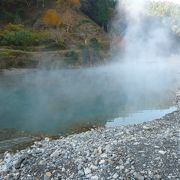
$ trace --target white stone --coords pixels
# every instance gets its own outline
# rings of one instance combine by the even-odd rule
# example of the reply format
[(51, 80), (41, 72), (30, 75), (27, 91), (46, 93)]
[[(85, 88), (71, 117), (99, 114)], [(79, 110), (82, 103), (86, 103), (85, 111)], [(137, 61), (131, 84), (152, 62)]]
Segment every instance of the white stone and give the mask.
[(105, 160), (101, 160), (99, 163), (100, 165), (105, 163)]
[(84, 171), (85, 175), (87, 175), (91, 173), (91, 169), (87, 168), (85, 168)]
[(164, 151), (160, 150), (159, 153), (163, 155), (166, 154), (166, 151)]
[(116, 173), (113, 175), (114, 180), (115, 179), (117, 179), (119, 175)]
[(94, 165), (92, 165), (89, 167), (93, 170), (99, 169), (98, 168), (98, 167)]
[(60, 155), (60, 152), (57, 150), (53, 152), (50, 156), (51, 157), (56, 157)]
[(93, 176), (89, 179), (92, 180), (98, 180), (99, 179), (98, 176)]

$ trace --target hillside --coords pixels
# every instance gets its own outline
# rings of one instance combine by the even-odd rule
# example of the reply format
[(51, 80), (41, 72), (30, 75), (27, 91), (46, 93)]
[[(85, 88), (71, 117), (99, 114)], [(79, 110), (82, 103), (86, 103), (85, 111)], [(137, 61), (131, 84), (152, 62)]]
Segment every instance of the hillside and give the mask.
[[(102, 63), (108, 54), (107, 52), (110, 43), (108, 35), (102, 27), (83, 13), (81, 5), (79, 1), (70, 0), (66, 2), (60, 1), (45, 1), (45, 4), (36, 4), (33, 0), (31, 4), (21, 4), (15, 1), (10, 3), (1, 2), (1, 7), (6, 7), (6, 12), (2, 9), (0, 16), (1, 27), (0, 32), (0, 69), (15, 67), (35, 67), (38, 65), (47, 64), (51, 66), (53, 61), (56, 61), (56, 66), (58, 63), (61, 67), (68, 66), (90, 65)], [(13, 7), (17, 7), (15, 12), (12, 9)], [(21, 11), (24, 6), (25, 10)], [(8, 6), (4, 6), (8, 4)]]
[[(110, 44), (115, 44), (114, 49), (118, 43), (118, 47), (123, 49), (124, 43), (123, 37), (127, 28), (126, 15), (122, 7), (120, 14), (121, 18), (117, 22), (115, 28), (111, 20), (116, 16), (116, 10), (117, 0), (104, 0), (102, 4), (102, 0), (68, 0), (66, 1), (58, 0), (3, 0), (0, 3), (0, 69), (13, 68), (25, 68), (41, 66), (52, 67), (69, 67), (92, 66), (105, 63), (110, 55)], [(159, 21), (165, 25), (169, 30), (172, 39), (174, 39), (174, 48), (180, 45), (180, 24), (179, 20), (180, 14), (180, 7), (174, 3), (153, 2), (149, 4), (147, 11), (147, 19), (144, 21)], [(118, 48), (116, 51), (120, 51)]]

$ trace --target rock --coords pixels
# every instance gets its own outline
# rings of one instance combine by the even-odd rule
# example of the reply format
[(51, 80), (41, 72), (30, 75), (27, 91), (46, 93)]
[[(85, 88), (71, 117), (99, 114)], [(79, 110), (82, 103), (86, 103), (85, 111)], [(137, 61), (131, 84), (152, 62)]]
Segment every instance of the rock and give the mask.
[(160, 175), (155, 175), (154, 177), (156, 180), (160, 180), (161, 178), (161, 176)]
[(151, 130), (151, 127), (145, 126), (143, 126), (143, 129), (146, 130)]
[(89, 179), (92, 180), (99, 180), (99, 177), (97, 176), (93, 176)]
[(83, 170), (79, 170), (78, 173), (78, 175), (81, 176), (79, 177), (84, 176), (84, 171)]
[(120, 171), (124, 170), (125, 167), (122, 165), (120, 166), (119, 167)]
[(99, 169), (98, 168), (98, 167), (94, 165), (92, 165), (89, 167), (93, 170)]
[(119, 175), (116, 173), (113, 175), (114, 180), (115, 179), (117, 179)]
[(166, 151), (159, 150), (161, 151), (157, 151), (162, 155), (165, 155), (166, 153)]
[(52, 176), (51, 172), (46, 172), (46, 176), (49, 177), (51, 177)]
[(138, 180), (144, 180), (144, 177), (140, 174), (135, 172), (134, 174), (134, 178), (136, 178)]
[(17, 161), (14, 166), (15, 166), (16, 169), (18, 169), (22, 166), (21, 165), (23, 162), (27, 157), (25, 155), (21, 157), (17, 160)]
[(99, 164), (100, 165), (105, 164), (106, 161), (104, 159), (100, 161)]
[(47, 142), (51, 141), (50, 140), (50, 138), (46, 137), (45, 140)]
[(85, 168), (84, 171), (85, 175), (87, 175), (91, 173), (91, 169), (87, 168)]
[(106, 158), (107, 156), (107, 154), (103, 153), (103, 155), (102, 153), (100, 157), (102, 158)]
[(97, 153), (100, 154), (104, 153), (103, 152), (102, 147), (98, 147)]
[(61, 153), (57, 150), (53, 152), (50, 156), (51, 157), (58, 157), (60, 154)]
[(62, 168), (62, 172), (65, 172), (67, 170), (64, 168)]
[(41, 165), (45, 165), (46, 164), (45, 160), (41, 160), (41, 162), (40, 160), (38, 164)]

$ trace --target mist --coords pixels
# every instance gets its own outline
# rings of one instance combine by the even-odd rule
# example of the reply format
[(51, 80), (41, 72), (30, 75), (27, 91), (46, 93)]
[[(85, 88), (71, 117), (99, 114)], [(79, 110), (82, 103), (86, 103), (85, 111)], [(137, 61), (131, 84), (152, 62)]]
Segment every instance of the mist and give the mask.
[[(178, 85), (179, 76), (178, 67), (179, 52), (172, 52), (173, 40), (166, 25), (161, 22), (160, 19), (154, 19), (145, 15), (145, 9), (149, 1), (138, 0), (140, 1), (127, 0), (129, 1), (119, 1), (116, 15), (112, 23), (114, 28), (118, 34), (122, 34), (120, 27), (122, 11), (125, 13), (125, 21), (123, 50), (119, 50), (122, 46), (121, 42), (114, 44), (112, 43), (111, 49), (117, 49), (113, 53), (109, 64), (94, 67), (75, 69), (69, 69), (59, 70), (55, 68), (49, 70), (42, 68), (32, 71), (20, 72), (12, 76), (7, 73), (0, 80), (3, 87), (0, 89), (2, 106), (5, 103), (0, 113), (3, 117), (2, 127), (7, 127), (7, 120), (11, 120), (9, 127), (13, 126), (22, 129), (33, 130), (37, 131), (58, 132), (63, 129), (67, 129), (71, 126), (82, 125), (87, 123), (91, 124), (105, 125), (107, 121), (120, 116), (128, 116), (129, 112), (135, 112), (147, 109), (164, 109), (173, 106), (173, 102)], [(9, 84), (5, 83), (7, 77)], [(7, 99), (13, 99), (13, 101), (7, 101)]]

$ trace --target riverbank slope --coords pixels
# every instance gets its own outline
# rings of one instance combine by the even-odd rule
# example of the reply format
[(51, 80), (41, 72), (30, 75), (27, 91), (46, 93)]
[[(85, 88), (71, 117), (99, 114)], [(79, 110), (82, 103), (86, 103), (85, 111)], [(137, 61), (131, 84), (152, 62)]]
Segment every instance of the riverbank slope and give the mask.
[(14, 154), (4, 153), (4, 159), (0, 160), (0, 175), (1, 179), (42, 179), (40, 178), (49, 179), (117, 179), (176, 179), (180, 178), (180, 111), (176, 111), (167, 115), (160, 119), (138, 125), (128, 126), (123, 126), (115, 128), (100, 129), (94, 130), (79, 134), (70, 136), (62, 139), (50, 141), (48, 138), (43, 141), (37, 142), (30, 148), (21, 151)]

